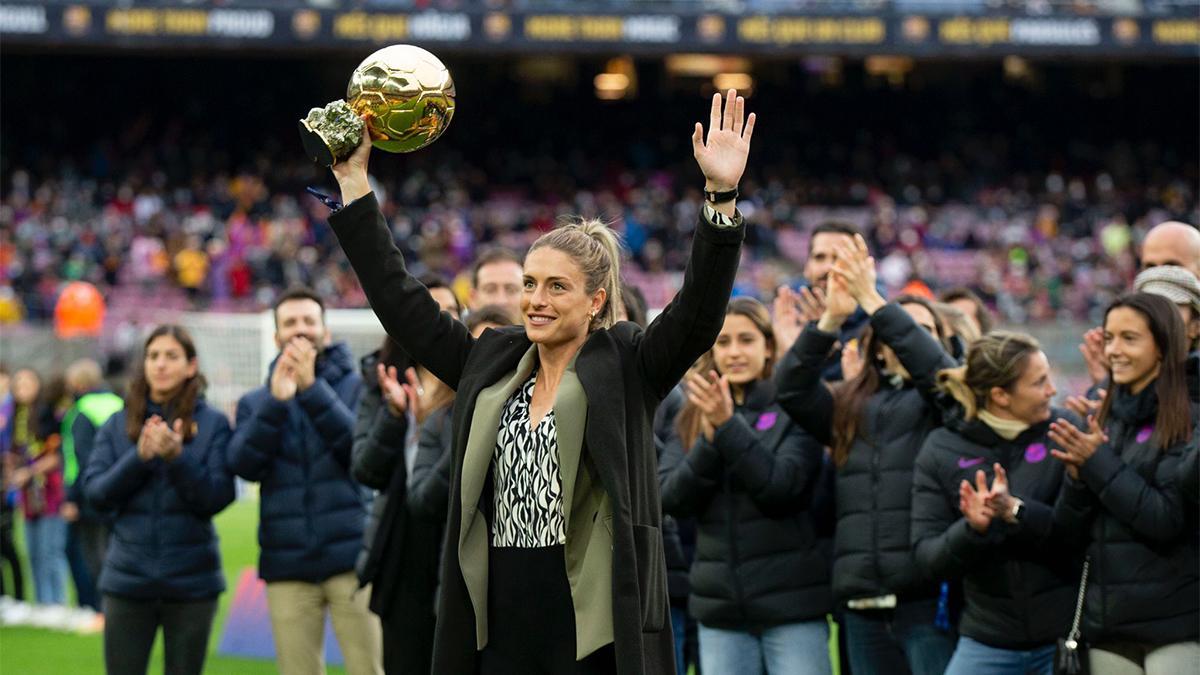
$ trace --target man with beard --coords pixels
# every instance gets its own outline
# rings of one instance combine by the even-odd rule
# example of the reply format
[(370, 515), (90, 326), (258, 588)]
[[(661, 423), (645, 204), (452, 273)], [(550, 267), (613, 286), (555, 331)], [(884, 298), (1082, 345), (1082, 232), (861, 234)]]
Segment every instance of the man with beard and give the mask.
[(275, 341), (280, 352), (271, 366), (267, 384), (244, 395), (237, 404), (237, 426), (229, 447), (229, 465), (241, 478), (261, 483), (259, 539), (261, 550), (258, 573), (265, 583), (279, 670), (284, 675), (323, 673), (323, 633), (327, 608), (349, 673), (382, 675), (382, 640), (379, 619), (368, 610), (369, 593), (358, 593), (354, 565), (361, 544), (368, 505), (368, 493), (352, 479), (350, 469), (354, 413), (362, 381), (347, 345), (333, 342), (326, 326), (322, 299), (309, 289), (297, 289), (285, 292), (274, 304)]
[[(840, 247), (853, 247), (858, 229), (846, 222), (828, 221), (818, 225), (810, 235), (808, 255), (803, 268), (803, 282), (797, 290), (784, 285), (778, 289), (773, 310), (777, 362), (786, 354), (807, 323), (819, 320), (825, 309), (825, 296), (830, 272), (838, 259), (837, 252)], [(843, 379), (841, 356), (842, 348), (855, 343), (869, 317), (860, 308), (842, 326), (838, 343), (831, 352), (823, 370), (823, 378), (829, 382)]]

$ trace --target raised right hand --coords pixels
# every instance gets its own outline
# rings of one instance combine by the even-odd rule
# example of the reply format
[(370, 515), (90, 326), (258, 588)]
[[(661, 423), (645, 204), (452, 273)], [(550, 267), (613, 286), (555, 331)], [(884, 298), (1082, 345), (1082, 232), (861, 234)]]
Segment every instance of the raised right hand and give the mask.
[(356, 150), (348, 157), (335, 163), (331, 168), (341, 190), (342, 201), (343, 205), (347, 205), (370, 192), (368, 177), (368, 166), (370, 151), (372, 146), (368, 129), (364, 125), (363, 138)]

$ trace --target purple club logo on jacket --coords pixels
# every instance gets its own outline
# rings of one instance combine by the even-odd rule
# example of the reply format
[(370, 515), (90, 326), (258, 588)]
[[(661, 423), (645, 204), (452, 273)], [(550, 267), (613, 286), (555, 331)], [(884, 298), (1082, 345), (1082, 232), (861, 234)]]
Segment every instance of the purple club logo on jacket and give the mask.
[(777, 412), (765, 412), (759, 416), (755, 425), (755, 428), (760, 431), (765, 431), (771, 429), (775, 424), (777, 420), (778, 414)]

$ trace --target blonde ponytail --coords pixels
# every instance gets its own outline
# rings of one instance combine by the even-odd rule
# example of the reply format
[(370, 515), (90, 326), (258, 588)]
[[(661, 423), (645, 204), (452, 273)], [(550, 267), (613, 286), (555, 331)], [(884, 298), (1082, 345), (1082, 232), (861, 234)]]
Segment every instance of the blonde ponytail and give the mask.
[(537, 239), (530, 249), (530, 253), (542, 247), (549, 247), (567, 254), (578, 264), (586, 279), (586, 292), (590, 295), (603, 288), (606, 294), (606, 302), (592, 320), (589, 329), (593, 330), (612, 327), (624, 310), (621, 293), (620, 268), (622, 245), (619, 235), (603, 222), (597, 219), (577, 220), (566, 221)]
[(976, 396), (966, 382), (967, 370), (966, 365), (953, 368), (945, 369), (938, 373), (937, 380), (940, 389), (951, 396), (963, 407), (965, 419), (969, 420), (974, 418), (978, 412), (979, 402)]

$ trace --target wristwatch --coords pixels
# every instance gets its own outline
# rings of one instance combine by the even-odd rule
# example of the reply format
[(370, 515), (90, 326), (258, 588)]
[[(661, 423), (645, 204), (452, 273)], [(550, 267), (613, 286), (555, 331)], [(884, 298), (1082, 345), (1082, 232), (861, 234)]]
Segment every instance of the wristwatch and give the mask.
[(1024, 515), (1025, 509), (1024, 502), (1016, 498), (1012, 498), (1013, 504), (1011, 510), (1011, 521), (1015, 523), (1019, 523)]
[(724, 203), (735, 200), (739, 195), (737, 187), (727, 191), (716, 191), (704, 190), (705, 200), (711, 204), (717, 204)]

